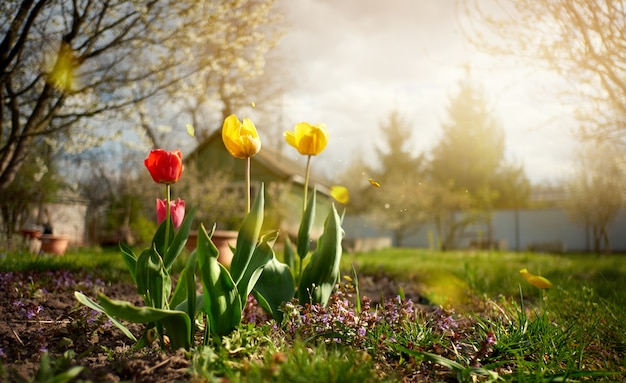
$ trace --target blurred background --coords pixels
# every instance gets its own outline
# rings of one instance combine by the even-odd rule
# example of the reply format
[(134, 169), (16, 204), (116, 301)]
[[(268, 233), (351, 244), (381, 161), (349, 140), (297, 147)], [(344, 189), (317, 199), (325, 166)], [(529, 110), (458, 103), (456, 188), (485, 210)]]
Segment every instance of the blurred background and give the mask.
[(326, 124), (330, 135), (328, 148), (312, 162), (321, 208), (333, 202), (327, 190), (334, 185), (347, 186), (351, 195), (344, 224), (347, 248), (360, 250), (388, 246), (606, 252), (626, 251), (624, 201), (623, 118), (626, 114), (624, 36), (625, 16), (620, 2), (522, 0), (464, 1), (394, 0), (384, 1), (241, 0), (231, 1), (161, 0), (152, 2), (120, 1), (84, 2), (7, 0), (0, 5), (0, 121), (0, 206), (3, 249), (12, 249), (32, 233), (50, 226), (54, 235), (68, 235), (72, 245), (107, 245), (123, 241), (135, 244), (148, 242), (156, 225), (154, 199), (163, 197), (142, 164), (150, 148), (180, 149), (186, 161), (185, 173), (173, 194), (201, 207), (196, 221), (229, 229), (240, 223), (243, 162), (230, 159), (220, 146), (219, 130), (226, 115), (252, 118), (264, 145), (251, 170), (257, 188), (262, 181), (270, 191), (267, 224), (289, 233), (297, 231), (304, 159), (284, 143), (282, 133), (301, 121)]

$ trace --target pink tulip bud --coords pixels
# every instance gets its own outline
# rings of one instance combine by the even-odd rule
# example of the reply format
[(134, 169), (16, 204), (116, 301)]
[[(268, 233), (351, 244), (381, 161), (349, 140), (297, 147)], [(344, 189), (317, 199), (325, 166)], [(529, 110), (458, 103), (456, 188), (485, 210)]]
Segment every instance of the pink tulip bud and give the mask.
[[(184, 218), (185, 212), (185, 201), (179, 198), (175, 201), (170, 201), (170, 212), (174, 228), (177, 229), (182, 223)], [(160, 199), (156, 199), (157, 221), (159, 225), (165, 220), (167, 212), (166, 209), (166, 205), (167, 201)]]

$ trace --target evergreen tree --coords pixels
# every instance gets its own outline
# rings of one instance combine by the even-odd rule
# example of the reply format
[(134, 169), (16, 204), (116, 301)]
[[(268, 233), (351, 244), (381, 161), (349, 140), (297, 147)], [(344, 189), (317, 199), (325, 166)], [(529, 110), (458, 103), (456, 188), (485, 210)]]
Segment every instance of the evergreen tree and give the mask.
[[(458, 93), (451, 97), (447, 110), (449, 118), (442, 125), (443, 134), (437, 145), (433, 148), (430, 166), (430, 179), (440, 187), (444, 187), (452, 200), (465, 201), (459, 204), (442, 204), (458, 211), (446, 211), (445, 215), (439, 208), (435, 218), (443, 248), (454, 246), (458, 235), (470, 225), (482, 222), (487, 225), (485, 231), (487, 243), (491, 242), (490, 212), (495, 208), (504, 207), (519, 207), (524, 205), (528, 199), (530, 187), (522, 167), (505, 161), (504, 132), (489, 107), (483, 91), (472, 84), (469, 79), (460, 82)], [(465, 194), (467, 201), (459, 196)], [(455, 214), (462, 210), (462, 214)]]
[(412, 146), (412, 126), (396, 111), (392, 111), (387, 121), (381, 124), (381, 130), (383, 134), (383, 145), (376, 148), (378, 166), (370, 170), (371, 178), (382, 186), (379, 187), (368, 185), (365, 192), (374, 219), (385, 228), (393, 232), (395, 246), (401, 246), (404, 239), (409, 232), (418, 230), (421, 225), (427, 220), (427, 210), (424, 205), (426, 200), (421, 192), (423, 178), (425, 173), (425, 160), (423, 154), (416, 153)]

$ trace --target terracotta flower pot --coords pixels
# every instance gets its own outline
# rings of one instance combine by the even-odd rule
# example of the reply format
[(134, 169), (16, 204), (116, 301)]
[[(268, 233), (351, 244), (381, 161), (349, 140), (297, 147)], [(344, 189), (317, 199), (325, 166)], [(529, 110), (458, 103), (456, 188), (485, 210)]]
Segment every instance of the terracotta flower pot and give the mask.
[(39, 238), (41, 242), (41, 251), (44, 253), (48, 253), (56, 255), (64, 255), (68, 247), (70, 237), (66, 235), (62, 235), (42, 234)]
[[(223, 265), (228, 267), (231, 263), (233, 255), (234, 255), (229, 245), (235, 246), (238, 234), (238, 231), (222, 230), (216, 230), (212, 236), (212, 240), (219, 252), (218, 261)], [(191, 231), (187, 239), (186, 247), (189, 251), (193, 251), (196, 247), (197, 241), (197, 231)]]
[(30, 229), (24, 228), (20, 230), (22, 235), (26, 240), (37, 239), (42, 235), (42, 231), (37, 229)]

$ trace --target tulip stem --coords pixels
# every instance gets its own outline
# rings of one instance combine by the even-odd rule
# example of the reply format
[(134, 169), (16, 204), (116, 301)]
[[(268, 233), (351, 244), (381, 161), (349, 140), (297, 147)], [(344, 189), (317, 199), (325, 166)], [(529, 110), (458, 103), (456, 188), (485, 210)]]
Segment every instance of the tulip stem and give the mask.
[(165, 254), (167, 252), (169, 240), (169, 236), (171, 216), (170, 201), (171, 188), (170, 184), (166, 184), (166, 227), (164, 241), (164, 245), (163, 254), (161, 254), (162, 258)]
[(251, 178), (250, 172), (251, 174), (251, 157), (247, 156), (249, 157), (246, 157), (246, 216), (250, 211), (251, 202), (250, 204), (251, 195), (250, 197), (251, 192), (250, 189), (251, 185), (250, 176)]
[(307, 155), (307, 161), (305, 173), (304, 193), (303, 210), (304, 211), (306, 211), (307, 201), (308, 188), (309, 178), (309, 171), (310, 167), (311, 155)]

